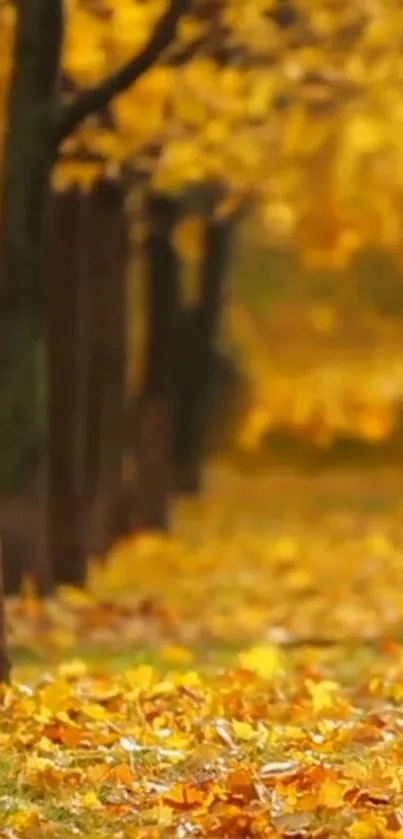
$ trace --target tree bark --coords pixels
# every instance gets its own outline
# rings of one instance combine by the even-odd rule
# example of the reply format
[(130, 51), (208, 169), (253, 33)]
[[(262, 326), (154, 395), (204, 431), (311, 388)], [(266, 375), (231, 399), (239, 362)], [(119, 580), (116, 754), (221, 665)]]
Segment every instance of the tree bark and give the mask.
[[(58, 0), (20, 0), (18, 7), (14, 61), (9, 97), (8, 128), (5, 144), (2, 186), (0, 201), (1, 210), (0, 251), (0, 438), (1, 442), (0, 475), (0, 489), (5, 494), (20, 491), (32, 477), (42, 456), (45, 436), (44, 355), (44, 322), (43, 253), (45, 222), (50, 190), (50, 173), (56, 154), (54, 130), (62, 31), (62, 3)], [(52, 589), (50, 570), (46, 589)]]
[(48, 290), (49, 392), (49, 539), (57, 583), (85, 584), (88, 555), (101, 553), (110, 545), (108, 527), (111, 508), (120, 492), (124, 430), (126, 358), (125, 283), (128, 239), (123, 186), (113, 181), (100, 181), (89, 194), (74, 189), (55, 197), (54, 221), (49, 244), (53, 255)]
[(86, 272), (86, 252), (83, 248), (83, 227), (85, 203), (88, 199), (75, 188), (54, 196), (52, 221), (49, 232), (49, 260), (47, 274), (48, 411), (48, 541), (50, 556), (56, 583), (82, 585), (86, 580), (86, 561), (83, 535), (85, 502), (83, 458), (84, 454), (83, 437), (85, 433), (85, 382), (86, 364), (82, 356), (85, 313), (82, 306)]
[(168, 530), (170, 517), (169, 502), (172, 484), (171, 470), (172, 448), (172, 410), (173, 390), (177, 359), (180, 306), (180, 288), (179, 261), (172, 243), (172, 232), (178, 218), (178, 202), (162, 195), (150, 194), (147, 203), (147, 219), (148, 231), (145, 246), (145, 290), (148, 332), (143, 383), (139, 409), (138, 458), (138, 508), (139, 526), (144, 529), (159, 530)]
[(121, 182), (105, 180), (98, 184), (90, 198), (88, 210), (88, 240), (87, 245), (90, 263), (88, 276), (89, 354), (89, 375), (87, 393), (88, 416), (87, 421), (87, 494), (92, 511), (89, 549), (97, 553), (105, 550), (114, 534), (109, 533), (109, 522), (115, 502), (121, 493), (126, 399), (126, 276), (129, 242), (125, 203), (125, 189)]
[(10, 88), (8, 133), (6, 138), (1, 199), (0, 266), (1, 277), (0, 296), (0, 388), (1, 392), (0, 435), (2, 450), (0, 475), (3, 483), (16, 488), (23, 485), (38, 457), (38, 450), (43, 440), (44, 424), (43, 407), (40, 403), (43, 392), (38, 382), (42, 371), (44, 344), (43, 303), (44, 296), (42, 266), (45, 216), (48, 204), (50, 171), (55, 155), (53, 124), (62, 29), (61, 4), (55, 0), (21, 0), (18, 12), (14, 67)]
[(214, 347), (223, 304), (225, 285), (231, 250), (231, 243), (234, 226), (233, 218), (220, 221), (210, 221), (206, 228), (204, 256), (201, 268), (199, 299), (196, 305), (183, 315), (181, 344), (182, 348), (176, 390), (173, 435), (174, 463), (174, 488), (177, 493), (190, 494), (200, 492), (202, 480), (202, 463), (206, 445), (206, 411), (208, 404)]
[(10, 680), (10, 661), (8, 651), (6, 629), (5, 602), (3, 576), (3, 565), (2, 552), (0, 548), (0, 683), (8, 683)]

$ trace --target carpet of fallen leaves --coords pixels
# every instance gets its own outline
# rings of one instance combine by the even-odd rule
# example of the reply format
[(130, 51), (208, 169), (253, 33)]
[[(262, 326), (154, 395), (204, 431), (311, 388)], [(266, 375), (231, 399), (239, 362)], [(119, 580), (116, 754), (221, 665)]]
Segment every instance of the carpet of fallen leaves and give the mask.
[[(152, 537), (128, 540), (115, 547), (105, 568), (93, 563), (89, 591), (83, 594), (67, 589), (42, 606), (31, 597), (10, 602), (8, 612), (11, 645), (16, 662), (22, 650), (42, 656), (42, 661), (30, 669), (17, 662), (13, 686), (0, 692), (0, 837), (119, 837), (131, 839), (280, 837), (302, 839), (342, 836), (360, 839), (403, 837), (403, 646), (400, 642), (403, 611), (402, 573), (403, 525), (400, 472), (236, 478), (217, 468), (210, 473), (205, 500), (178, 508), (173, 540)], [(88, 653), (98, 649), (97, 660)]]
[(174, 539), (157, 536), (134, 537), (120, 543), (112, 550), (106, 567), (93, 561), (89, 591), (62, 590), (59, 597), (41, 606), (37, 601), (16, 599), (9, 605), (11, 646), (50, 654), (84, 644), (118, 649), (171, 644), (203, 648), (218, 644), (243, 646), (263, 642), (293, 644), (317, 638), (322, 642), (348, 639), (369, 640), (401, 631), (403, 612), (403, 512), (402, 477), (400, 471), (306, 476), (283, 473), (262, 478), (230, 475), (218, 467), (210, 473), (204, 499), (178, 506)]
[(184, 672), (165, 672), (143, 665), (111, 678), (91, 670), (80, 661), (62, 665), (53, 674), (41, 677), (32, 687), (17, 685), (2, 692), (0, 711), (0, 805), (2, 817), (0, 836), (57, 837), (83, 836), (152, 839), (159, 837), (290, 837), (288, 838), (343, 836), (359, 839), (403, 837), (403, 730), (401, 704), (403, 697), (403, 650), (391, 644), (371, 665), (348, 669), (346, 650), (321, 656), (313, 650), (292, 655), (270, 648), (256, 648), (240, 654), (232, 666), (205, 673), (190, 668)]

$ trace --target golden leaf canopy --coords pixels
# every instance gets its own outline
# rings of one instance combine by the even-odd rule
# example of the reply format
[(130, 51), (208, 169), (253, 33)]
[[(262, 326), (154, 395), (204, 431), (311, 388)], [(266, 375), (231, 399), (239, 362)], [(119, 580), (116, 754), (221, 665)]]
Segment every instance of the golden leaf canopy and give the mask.
[[(291, 241), (311, 265), (344, 266), (359, 247), (377, 245), (401, 255), (400, 221), (403, 191), (403, 101), (401, 93), (403, 78), (403, 8), (398, 0), (294, 0), (216, 0), (195, 0), (192, 13), (181, 19), (177, 40), (166, 52), (162, 60), (129, 89), (112, 102), (105, 116), (88, 119), (63, 146), (63, 162), (54, 173), (56, 187), (78, 179), (89, 186), (103, 166), (126, 164), (152, 177), (155, 188), (179, 192), (185, 185), (220, 179), (234, 195), (253, 197), (261, 205), (261, 215), (269, 237)], [(92, 86), (142, 50), (167, 6), (167, 0), (67, 0), (62, 76), (76, 91)], [(5, 1), (0, 4), (0, 105), (4, 109), (12, 58), (13, 8)], [(76, 165), (88, 153), (100, 163)]]

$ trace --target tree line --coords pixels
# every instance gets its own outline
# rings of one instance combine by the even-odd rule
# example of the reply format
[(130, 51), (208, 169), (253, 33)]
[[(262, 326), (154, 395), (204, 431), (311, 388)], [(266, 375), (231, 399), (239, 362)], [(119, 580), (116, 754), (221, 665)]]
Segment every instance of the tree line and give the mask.
[[(370, 107), (365, 74), (349, 58), (355, 49), (361, 50), (362, 68), (383, 67), (384, 46), (377, 41), (377, 10), (344, 2), (323, 10), (320, 2), (302, 9), (287, 0), (253, 3), (227, 0), (171, 0), (142, 49), (91, 87), (66, 77), (62, 56), (67, 31), (64, 0), (21, 0), (15, 9), (16, 21), (0, 188), (0, 492), (2, 509), (9, 502), (22, 552), (21, 568), (31, 566), (40, 595), (50, 594), (56, 582), (85, 583), (87, 548), (84, 536), (101, 521), (112, 538), (134, 528), (168, 528), (171, 499), (178, 493), (198, 490), (207, 435), (206, 416), (214, 360), (225, 369), (215, 345), (225, 294), (225, 279), (241, 210), (220, 212), (229, 183), (246, 203), (252, 195), (264, 205), (275, 227), (279, 221), (317, 257), (333, 248), (343, 259), (349, 257), (360, 240), (349, 228), (357, 224), (355, 198), (369, 146), (367, 122), (350, 120), (352, 101)], [(86, 194), (72, 184), (62, 191), (52, 190), (53, 175), (62, 157), (91, 158), (91, 125), (101, 126), (100, 139), (110, 143), (119, 97), (158, 67), (187, 67), (195, 56), (202, 56), (193, 68), (195, 89), (208, 90), (208, 108), (202, 94), (195, 107), (189, 86), (184, 111), (172, 127), (169, 108), (181, 110), (181, 101), (158, 102), (157, 129), (136, 159), (136, 138), (131, 137), (117, 178), (108, 176), (107, 167)], [(125, 400), (126, 267), (130, 245), (125, 198), (134, 188), (142, 193), (145, 236), (141, 247), (147, 320), (147, 339), (141, 387), (129, 406)], [(203, 258), (199, 266), (198, 295), (190, 308), (184, 302), (180, 262), (171, 237), (196, 180), (198, 187), (192, 196), (205, 223)], [(38, 494), (42, 494), (40, 538), (34, 550), (30, 543), (31, 523), (25, 507), (13, 500)], [(182, 175), (158, 181), (150, 177), (153, 161), (163, 162), (168, 125), (169, 151)], [(128, 439), (134, 451), (135, 475), (122, 481), (122, 450)], [(3, 554), (7, 554), (7, 540), (17, 538), (2, 528)], [(15, 579), (6, 581), (8, 590), (20, 585), (18, 568)], [(348, 163), (340, 165), (339, 138)], [(216, 99), (217, 68), (224, 68)], [(141, 132), (141, 111), (136, 112), (136, 131)], [(208, 131), (200, 130), (208, 113)], [(99, 19), (109, 11), (100, 4)]]
[[(168, 529), (171, 498), (178, 493), (199, 491), (206, 440), (206, 406), (235, 218), (215, 216), (223, 192), (219, 182), (205, 186), (198, 199), (205, 222), (204, 256), (200, 266), (197, 299), (190, 308), (184, 304), (180, 261), (171, 238), (184, 204), (182, 196), (172, 196), (141, 186), (145, 234), (142, 251), (146, 305), (147, 335), (141, 387), (129, 406), (126, 399), (126, 274), (129, 250), (129, 226), (125, 204), (133, 179), (123, 170), (118, 177), (102, 177), (87, 194), (74, 186), (56, 194), (51, 187), (51, 175), (63, 142), (91, 115), (105, 112), (109, 102), (148, 71), (175, 39), (177, 28), (192, 4), (186, 0), (172, 0), (142, 52), (101, 83), (64, 101), (60, 76), (60, 59), (64, 33), (63, 4), (54, 0), (23, 0), (18, 7), (1, 186), (0, 267), (0, 486), (3, 499), (34, 491), (38, 473), (42, 475), (41, 521), (42, 537), (34, 551), (27, 519), (19, 522), (23, 532), (21, 564), (6, 568), (6, 590), (16, 590), (26, 569), (35, 578), (39, 595), (49, 596), (57, 583), (85, 584), (88, 547), (86, 540), (94, 508), (107, 525), (108, 536), (114, 538), (134, 528)], [(1, 587), (0, 679), (8, 679), (9, 670), (5, 639), (4, 582)], [(128, 435), (135, 454), (136, 474), (122, 481), (122, 460)], [(3, 557), (7, 552), (7, 533), (3, 533)]]

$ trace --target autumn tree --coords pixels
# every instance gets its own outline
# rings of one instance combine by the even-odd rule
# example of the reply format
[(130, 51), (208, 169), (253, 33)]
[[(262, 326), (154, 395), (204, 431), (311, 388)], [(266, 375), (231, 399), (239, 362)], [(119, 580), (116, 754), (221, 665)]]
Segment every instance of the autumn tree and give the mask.
[[(2, 398), (2, 465), (4, 490), (9, 488), (11, 478), (25, 479), (27, 469), (32, 469), (32, 458), (37, 456), (38, 434), (32, 433), (33, 441), (17, 439), (15, 427), (26, 425), (26, 418), (38, 420), (39, 378), (40, 356), (44, 349), (44, 325), (43, 250), (52, 171), (61, 143), (90, 115), (105, 108), (111, 100), (145, 73), (174, 38), (177, 24), (187, 7), (187, 0), (173, 0), (164, 16), (160, 19), (143, 51), (96, 85), (66, 103), (61, 100), (59, 78), (63, 30), (62, 3), (35, 1), (19, 5), (17, 12), (13, 67), (10, 85), (8, 117), (3, 166), (0, 243), (1, 249), (1, 320), (0, 387)], [(64, 490), (56, 476), (60, 474), (52, 462), (52, 454), (60, 450), (60, 413), (52, 398), (56, 379), (63, 373), (62, 369), (55, 372), (53, 364), (49, 380), (51, 388), (47, 429), (50, 457), (48, 486), (50, 538), (50, 554), (54, 565), (58, 552), (59, 522), (53, 508), (53, 499)], [(44, 593), (52, 588), (50, 570), (41, 588)], [(80, 526), (70, 519), (69, 524), (74, 534)], [(52, 359), (53, 343), (50, 339), (47, 358)], [(78, 573), (72, 561), (70, 568), (74, 580)], [(64, 506), (64, 515), (69, 515), (69, 507)]]

